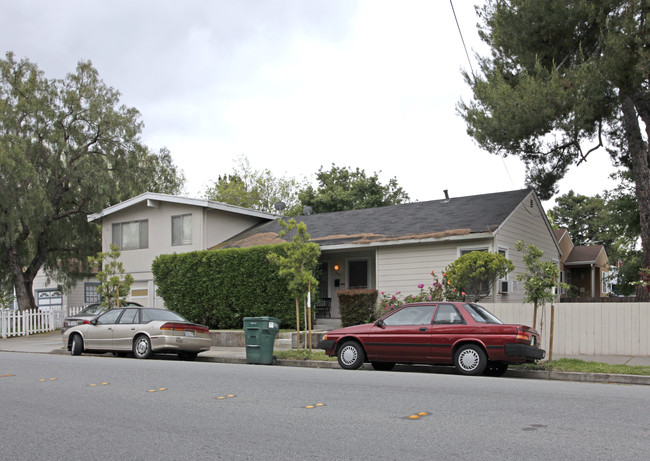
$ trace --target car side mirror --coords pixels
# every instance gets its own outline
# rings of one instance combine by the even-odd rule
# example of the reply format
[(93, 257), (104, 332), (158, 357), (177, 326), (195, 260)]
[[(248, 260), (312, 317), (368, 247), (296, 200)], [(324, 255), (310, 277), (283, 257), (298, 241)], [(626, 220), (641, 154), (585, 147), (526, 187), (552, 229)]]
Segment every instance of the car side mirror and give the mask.
[(381, 319), (379, 319), (373, 324), (378, 327), (383, 328), (385, 327), (385, 324), (383, 320)]
[(97, 323), (97, 319), (92, 319), (90, 322), (90, 324), (94, 325), (95, 326), (96, 326), (98, 322)]

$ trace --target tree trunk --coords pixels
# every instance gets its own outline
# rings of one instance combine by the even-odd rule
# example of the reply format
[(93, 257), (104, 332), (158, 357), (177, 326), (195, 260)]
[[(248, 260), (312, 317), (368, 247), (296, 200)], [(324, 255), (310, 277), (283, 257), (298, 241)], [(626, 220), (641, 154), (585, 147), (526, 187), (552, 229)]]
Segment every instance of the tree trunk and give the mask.
[(37, 308), (33, 294), (33, 285), (34, 275), (30, 272), (23, 272), (22, 268), (18, 259), (16, 249), (13, 248), (8, 251), (8, 261), (14, 283), (18, 305), (20, 310), (36, 309)]
[(643, 139), (638, 119), (642, 111), (638, 113), (633, 100), (631, 96), (625, 96), (622, 101), (623, 125), (628, 146), (635, 186), (636, 196), (640, 217), (640, 234), (643, 254), (642, 263), (644, 268), (650, 267), (650, 172), (648, 162), (648, 152), (646, 144)]
[(300, 350), (300, 343), (301, 339), (300, 330), (300, 318), (299, 301), (298, 297), (295, 298), (296, 304), (296, 310), (297, 330), (297, 350)]

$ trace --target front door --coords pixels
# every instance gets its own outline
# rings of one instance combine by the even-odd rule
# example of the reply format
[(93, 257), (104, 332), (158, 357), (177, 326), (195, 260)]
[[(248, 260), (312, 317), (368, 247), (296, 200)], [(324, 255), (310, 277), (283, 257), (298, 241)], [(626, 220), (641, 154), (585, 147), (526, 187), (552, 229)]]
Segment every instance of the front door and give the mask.
[(348, 270), (349, 274), (348, 287), (351, 289), (366, 289), (369, 287), (368, 280), (368, 260), (358, 260), (356, 261), (350, 261), (348, 264)]

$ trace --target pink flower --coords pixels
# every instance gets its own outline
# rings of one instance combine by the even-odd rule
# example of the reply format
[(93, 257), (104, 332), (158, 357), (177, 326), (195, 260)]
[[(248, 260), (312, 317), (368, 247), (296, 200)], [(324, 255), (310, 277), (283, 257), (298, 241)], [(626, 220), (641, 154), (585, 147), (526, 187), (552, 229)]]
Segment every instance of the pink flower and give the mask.
[(424, 286), (424, 284), (419, 284), (418, 287), (420, 289), (422, 289)]

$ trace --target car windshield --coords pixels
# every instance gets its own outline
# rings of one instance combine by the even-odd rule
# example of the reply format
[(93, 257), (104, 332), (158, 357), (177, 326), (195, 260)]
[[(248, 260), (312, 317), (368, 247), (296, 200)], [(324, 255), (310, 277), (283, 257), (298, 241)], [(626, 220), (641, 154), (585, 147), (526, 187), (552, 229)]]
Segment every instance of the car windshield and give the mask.
[(143, 323), (147, 323), (151, 321), (157, 320), (166, 321), (187, 321), (183, 317), (172, 311), (160, 309), (142, 309), (142, 319)]
[(498, 318), (483, 307), (477, 304), (472, 303), (464, 304), (463, 305), (466, 310), (472, 317), (476, 322), (487, 323), (502, 324), (503, 322), (498, 319)]

